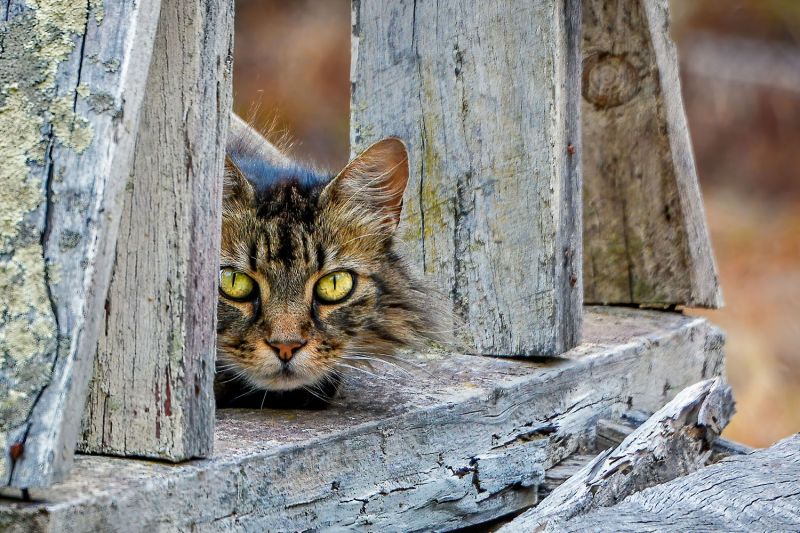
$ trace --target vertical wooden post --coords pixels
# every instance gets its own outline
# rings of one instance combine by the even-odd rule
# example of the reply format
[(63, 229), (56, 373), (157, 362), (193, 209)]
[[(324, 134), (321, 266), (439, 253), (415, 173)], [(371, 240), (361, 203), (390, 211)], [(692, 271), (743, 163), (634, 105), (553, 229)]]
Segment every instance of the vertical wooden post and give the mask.
[(583, 0), (583, 58), (582, 87), (584, 195), (584, 281), (586, 302), (598, 303), (669, 305), (678, 304), (717, 308), (722, 302), (716, 269), (707, 229), (681, 94), (676, 52), (669, 35), (668, 0)]
[(467, 326), (475, 352), (498, 355), (553, 355), (577, 345), (580, 337), (582, 293), (581, 282), (581, 236), (579, 82), (580, 0), (495, 1), (353, 0), (351, 146), (354, 153), (383, 136), (397, 135), (409, 145), (412, 171), (400, 230), (418, 267), (435, 279)]
[(87, 452), (160, 458), (176, 461), (210, 454), (213, 442), (214, 412), (213, 381), (215, 356), (217, 283), (221, 213), (221, 182), (226, 134), (231, 104), (231, 80), (233, 3), (222, 0), (163, 0), (132, 174), (128, 182), (112, 281), (105, 307), (104, 328), (101, 333), (80, 449)]
[(146, 72), (149, 65), (159, 6), (159, 0), (70, 2), (57, 1), (25, 2), (13, 0), (0, 4), (0, 190), (0, 468), (0, 485), (22, 488), (46, 486), (62, 478), (71, 464), (97, 339), (97, 327), (107, 289), (120, 213), (119, 199), (131, 167), (134, 135), (137, 130)]

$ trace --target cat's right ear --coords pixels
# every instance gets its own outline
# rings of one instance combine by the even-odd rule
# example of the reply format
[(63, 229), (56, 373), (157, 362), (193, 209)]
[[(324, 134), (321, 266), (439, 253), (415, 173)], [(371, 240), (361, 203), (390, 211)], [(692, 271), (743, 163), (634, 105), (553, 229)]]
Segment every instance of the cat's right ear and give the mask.
[(226, 155), (225, 160), (225, 168), (223, 184), (223, 205), (228, 206), (239, 205), (243, 206), (252, 205), (255, 199), (255, 192), (253, 187), (230, 156)]

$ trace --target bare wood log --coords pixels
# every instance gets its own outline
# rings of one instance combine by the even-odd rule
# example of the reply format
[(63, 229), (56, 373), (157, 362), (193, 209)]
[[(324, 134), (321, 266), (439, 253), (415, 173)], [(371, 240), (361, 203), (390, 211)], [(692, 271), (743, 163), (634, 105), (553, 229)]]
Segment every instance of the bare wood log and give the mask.
[(681, 94), (676, 51), (669, 35), (668, 0), (583, 0), (583, 70), (582, 77), (584, 248), (584, 299), (590, 303), (653, 304), (662, 305), (681, 304), (703, 307), (720, 307), (722, 302), (717, 273), (707, 229)]
[(159, 0), (74, 2), (13, 0), (0, 4), (0, 196), (0, 442), (0, 486), (43, 487), (62, 478), (71, 464), (97, 339), (97, 329), (108, 284), (120, 213), (119, 199), (133, 161), (133, 146), (156, 25)]
[(560, 524), (545, 531), (614, 533), (626, 531), (667, 533), (693, 531), (728, 533), (775, 532), (800, 532), (800, 434), (796, 434), (767, 449), (757, 450), (749, 454), (733, 456), (686, 476), (642, 491), (631, 496), (618, 505), (599, 509)]
[(221, 213), (221, 180), (225, 140), (231, 104), (231, 69), (233, 6), (230, 2), (197, 0), (163, 0), (137, 145), (133, 172), (128, 182), (112, 280), (105, 306), (104, 329), (100, 336), (80, 449), (85, 452), (160, 458), (176, 461), (210, 455), (213, 443), (214, 405), (213, 388), (217, 286)]
[(433, 277), (467, 325), (467, 344), (477, 353), (500, 355), (550, 355), (564, 352), (579, 343), (582, 310), (580, 184), (578, 157), (580, 138), (579, 109), (579, 0), (544, 0), (521, 3), (510, 0), (483, 2), (478, 0), (437, 2), (357, 0), (353, 2), (351, 148), (353, 154), (383, 136), (400, 136), (410, 147), (411, 176), (405, 199), (400, 231), (418, 268)]
[(119, 532), (149, 530), (192, 531), (260, 531), (363, 530), (389, 532), (448, 530), (493, 519), (534, 504), (551, 468), (575, 453), (584, 453), (593, 446), (595, 422), (631, 406), (654, 411), (684, 386), (722, 372), (721, 332), (704, 320), (675, 314), (617, 308), (586, 309), (586, 342), (562, 358), (530, 361), (435, 352), (410, 355), (408, 370), (376, 378), (358, 373), (349, 377), (338, 403), (322, 411), (218, 410), (214, 457), (176, 465), (96, 456), (81, 456), (69, 480), (48, 490), (31, 492), (36, 503), (23, 504), (0, 500), (0, 530), (27, 531), (34, 529), (78, 533), (102, 530), (112, 523)]
[(699, 383), (684, 390), (626, 438), (617, 448), (602, 453), (549, 495), (541, 504), (523, 514), (499, 530), (506, 533), (527, 531), (558, 530), (559, 523), (597, 507), (608, 507), (645, 488), (674, 479), (703, 467), (711, 453), (711, 445), (727, 424), (733, 412), (733, 402), (730, 388), (718, 378)]

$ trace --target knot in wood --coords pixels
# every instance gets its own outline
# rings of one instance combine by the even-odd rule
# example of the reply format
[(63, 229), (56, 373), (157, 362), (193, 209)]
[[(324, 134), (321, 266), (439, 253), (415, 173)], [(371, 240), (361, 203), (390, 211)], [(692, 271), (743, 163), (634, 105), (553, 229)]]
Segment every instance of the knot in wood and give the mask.
[(637, 70), (624, 56), (605, 53), (595, 53), (585, 58), (583, 62), (582, 87), (582, 94), (585, 99), (601, 109), (607, 109), (621, 105), (631, 100), (640, 91), (640, 83)]

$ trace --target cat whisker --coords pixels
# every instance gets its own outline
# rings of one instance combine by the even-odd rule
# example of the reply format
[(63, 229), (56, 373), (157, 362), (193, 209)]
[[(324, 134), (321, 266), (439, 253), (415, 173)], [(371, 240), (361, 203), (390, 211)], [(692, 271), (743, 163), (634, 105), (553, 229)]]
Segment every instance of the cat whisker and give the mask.
[(239, 399), (252, 393), (257, 390), (258, 390), (258, 387), (253, 386), (249, 386), (249, 387), (246, 391), (232, 399), (229, 403), (232, 403)]
[(268, 390), (265, 390), (263, 395), (261, 404), (260, 405), (260, 409), (263, 409), (264, 405), (268, 392)]
[(351, 369), (357, 371), (361, 372), (375, 379), (384, 381), (388, 381), (385, 376), (381, 376), (358, 367), (339, 362), (336, 362), (338, 366)]

